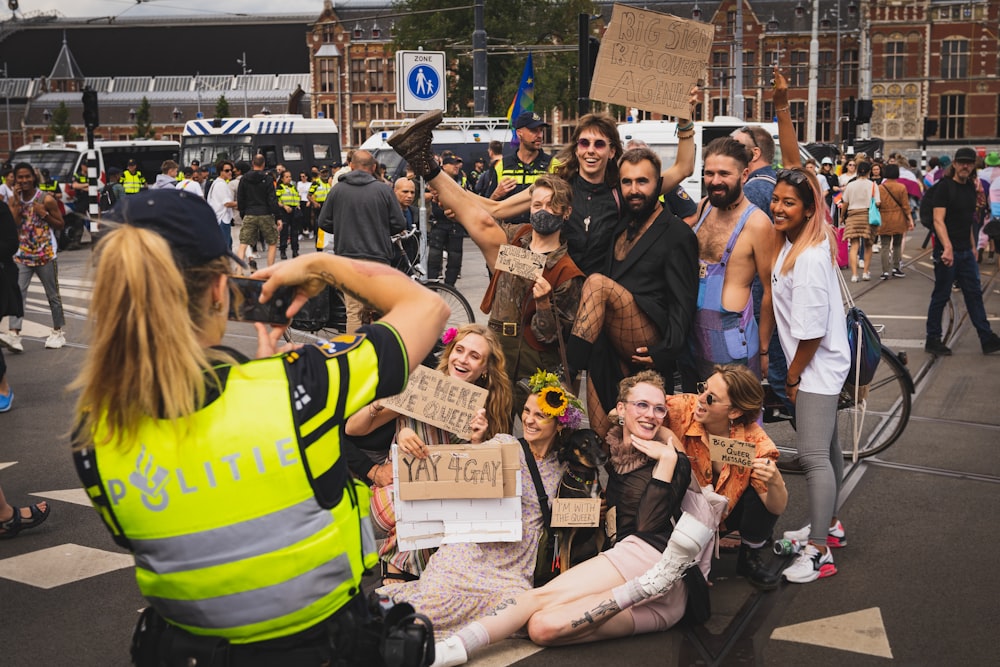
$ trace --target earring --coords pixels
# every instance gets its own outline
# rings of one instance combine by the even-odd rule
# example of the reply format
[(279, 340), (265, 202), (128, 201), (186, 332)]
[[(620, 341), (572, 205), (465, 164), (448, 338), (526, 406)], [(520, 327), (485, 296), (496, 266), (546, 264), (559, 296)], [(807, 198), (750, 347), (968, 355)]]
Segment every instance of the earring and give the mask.
[(623, 416), (619, 416), (618, 419), (618, 423), (620, 426), (624, 426), (624, 423), (625, 421)]
[(221, 301), (214, 301), (212, 305), (212, 311), (217, 314), (222, 312), (223, 309), (223, 305)]

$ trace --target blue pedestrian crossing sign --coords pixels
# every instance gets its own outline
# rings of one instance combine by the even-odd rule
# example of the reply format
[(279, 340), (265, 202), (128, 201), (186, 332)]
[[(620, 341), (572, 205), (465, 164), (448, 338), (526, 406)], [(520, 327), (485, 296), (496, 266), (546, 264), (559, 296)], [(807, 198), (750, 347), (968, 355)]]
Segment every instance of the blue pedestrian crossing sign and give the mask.
[(444, 111), (446, 107), (445, 53), (426, 51), (398, 51), (396, 55), (397, 87), (397, 107), (401, 113), (418, 113), (438, 109)]

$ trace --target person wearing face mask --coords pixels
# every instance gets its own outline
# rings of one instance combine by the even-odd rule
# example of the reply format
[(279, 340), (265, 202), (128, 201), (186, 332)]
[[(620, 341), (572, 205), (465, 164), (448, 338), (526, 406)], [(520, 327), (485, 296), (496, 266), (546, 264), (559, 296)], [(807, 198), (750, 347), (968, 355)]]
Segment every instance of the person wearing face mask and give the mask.
[[(430, 179), (429, 185), (436, 189), (440, 207), (453, 211), (457, 221), (466, 229), (483, 254), (488, 267), (494, 267), (502, 245), (510, 244), (545, 256), (545, 264), (540, 275), (532, 280), (503, 271), (494, 271), (480, 309), (490, 315), (489, 327), (495, 331), (503, 349), (508, 376), (515, 380), (529, 377), (538, 369), (554, 370), (560, 365), (559, 340), (566, 337), (572, 327), (585, 277), (569, 255), (563, 228), (571, 213), (572, 190), (564, 180), (549, 174), (540, 175), (529, 188), (531, 201), (529, 224), (499, 224), (484, 208), (466, 206), (462, 191), (443, 170)], [(527, 397), (525, 389), (516, 384), (512, 414), (519, 414)]]

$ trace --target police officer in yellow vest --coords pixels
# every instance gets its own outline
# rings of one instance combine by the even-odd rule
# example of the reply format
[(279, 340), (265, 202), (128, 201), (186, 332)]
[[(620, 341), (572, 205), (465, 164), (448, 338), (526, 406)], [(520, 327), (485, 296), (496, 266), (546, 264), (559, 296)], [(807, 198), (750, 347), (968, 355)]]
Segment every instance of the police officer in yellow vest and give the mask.
[(432, 348), (450, 312), (440, 298), (392, 268), (317, 252), (271, 266), (256, 275), (267, 280), (260, 293), (266, 304), (280, 285), (296, 286), (286, 313), (292, 315), (329, 283), (362, 298), (387, 315), (357, 333), (275, 355), (284, 328), (258, 324), (257, 360), (251, 361), (222, 346), (231, 299), (240, 299), (228, 275), (235, 257), (218, 233), (217, 218), (206, 201), (183, 191), (163, 189), (118, 202), (110, 217), (126, 223), (108, 232), (99, 249), (90, 317), (115, 334), (95, 339), (80, 374), (73, 457), (85, 489), (116, 542), (134, 553), (138, 588), (148, 602), (132, 645), (136, 665), (260, 666), (307, 667), (365, 664), (350, 655), (352, 638), (366, 613), (359, 595), (362, 573), (377, 562), (365, 486), (352, 480), (340, 448), (340, 431), (348, 416), (374, 399), (396, 394), (405, 386), (409, 372)]
[(286, 213), (285, 222), (280, 231), (279, 240), (280, 259), (287, 259), (287, 249), (290, 239), (293, 259), (299, 255), (299, 235), (302, 228), (299, 193), (293, 181), (291, 172), (286, 170), (279, 176), (280, 180), (276, 187), (276, 192), (279, 204)]
[[(314, 179), (313, 184), (309, 189), (308, 198), (313, 210), (314, 218), (317, 217), (321, 209), (329, 194), (331, 188), (330, 183), (330, 171), (324, 166), (319, 172), (318, 176)], [(326, 244), (326, 233), (316, 227), (316, 248), (322, 250)]]
[[(543, 151), (544, 128), (550, 126), (538, 114), (528, 111), (519, 115), (514, 121), (514, 128), (518, 141), (518, 148), (516, 152), (505, 156), (495, 165), (498, 185), (493, 194), (494, 199), (503, 199), (525, 190), (541, 175), (550, 171), (552, 157)], [(510, 223), (525, 224), (529, 222), (530, 213), (526, 212), (505, 221)]]
[(146, 188), (146, 180), (137, 167), (137, 162), (133, 159), (129, 159), (127, 163), (127, 169), (122, 173), (121, 183), (124, 189), (126, 195), (138, 194), (142, 190)]

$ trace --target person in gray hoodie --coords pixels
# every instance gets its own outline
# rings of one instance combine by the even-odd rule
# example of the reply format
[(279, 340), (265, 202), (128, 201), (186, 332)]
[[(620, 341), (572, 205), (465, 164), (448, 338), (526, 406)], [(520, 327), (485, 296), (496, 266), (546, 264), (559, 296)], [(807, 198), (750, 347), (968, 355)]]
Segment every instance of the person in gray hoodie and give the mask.
[(179, 167), (177, 162), (167, 159), (161, 165), (161, 173), (157, 175), (156, 181), (149, 189), (171, 189), (176, 188), (178, 182), (177, 178)]
[[(393, 256), (392, 235), (406, 230), (406, 224), (401, 209), (391, 186), (376, 179), (374, 175), (377, 164), (371, 153), (364, 150), (354, 151), (350, 164), (351, 169), (330, 192), (318, 216), (317, 223), (320, 228), (334, 236), (334, 254), (350, 258), (370, 260), (390, 265)], [(351, 296), (345, 294), (345, 304), (347, 308), (347, 331), (352, 332), (361, 326), (362, 304)]]

